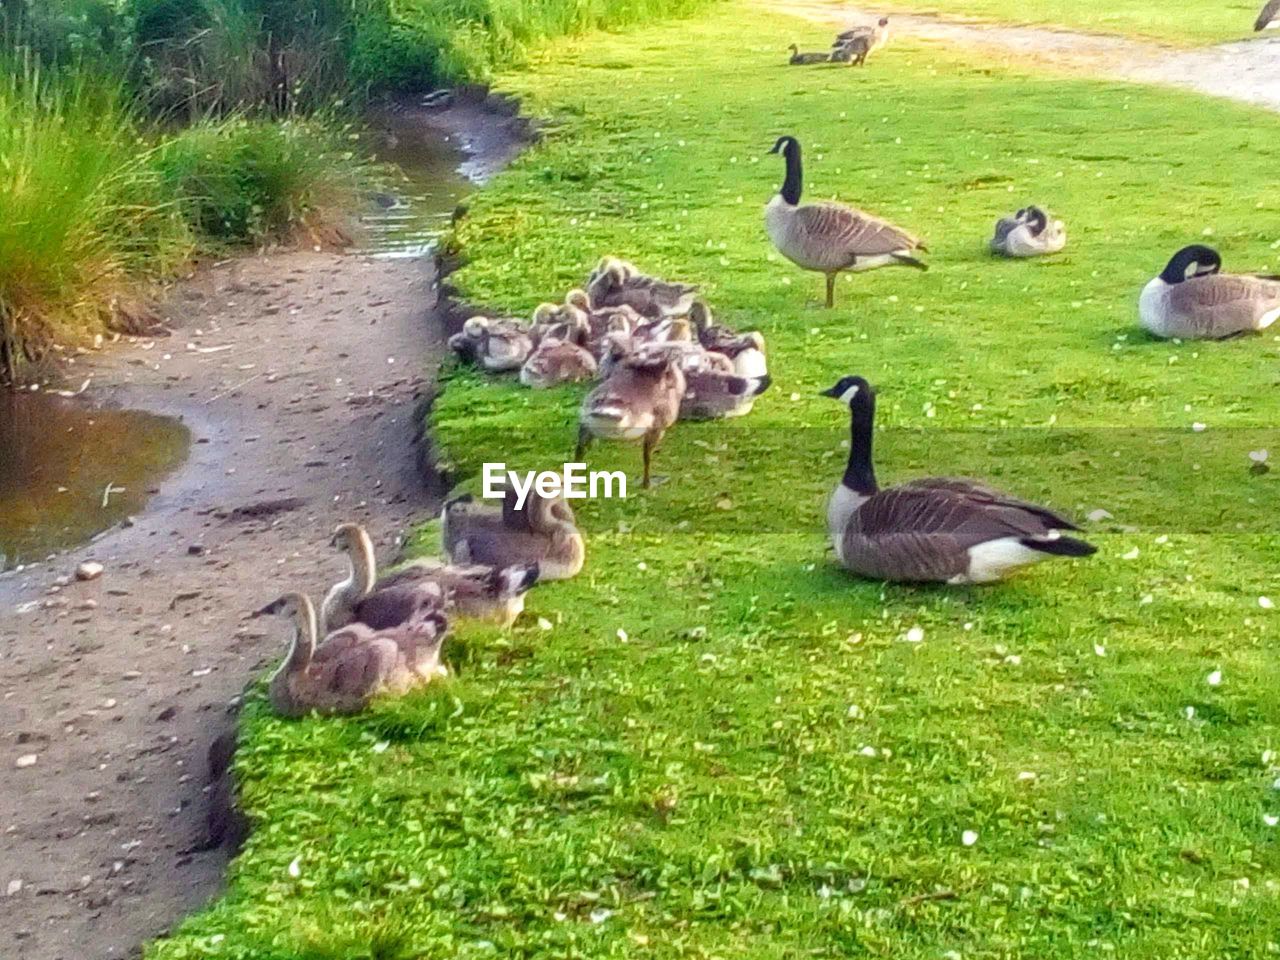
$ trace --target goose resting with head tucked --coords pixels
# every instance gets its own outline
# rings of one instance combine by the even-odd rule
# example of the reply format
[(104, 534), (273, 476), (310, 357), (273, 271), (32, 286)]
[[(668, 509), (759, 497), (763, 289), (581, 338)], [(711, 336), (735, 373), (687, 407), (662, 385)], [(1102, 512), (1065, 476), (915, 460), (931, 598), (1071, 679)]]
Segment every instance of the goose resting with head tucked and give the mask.
[(1080, 528), (1049, 510), (970, 480), (926, 477), (883, 490), (878, 486), (872, 461), (875, 393), (865, 379), (848, 375), (823, 393), (848, 405), (851, 417), (851, 448), (845, 471), (828, 504), (827, 522), (838, 559), (847, 569), (863, 577), (885, 581), (978, 584), (999, 581), (1023, 567), (1057, 556), (1087, 557), (1097, 551), (1090, 543), (1063, 534)]
[(438, 610), (389, 630), (378, 631), (355, 623), (329, 634), (319, 645), (316, 612), (308, 596), (291, 592), (258, 611), (258, 615), (285, 615), (292, 620), (293, 634), (287, 656), (269, 682), (269, 699), (276, 712), (287, 717), (301, 717), (313, 711), (329, 714), (349, 714), (361, 711), (380, 695), (400, 695), (432, 681), (440, 672), (440, 650), (448, 625)]
[(802, 269), (823, 273), (826, 278), (826, 307), (833, 307), (835, 282), (839, 273), (862, 271), (888, 266), (908, 266), (923, 270), (928, 267), (913, 254), (927, 249), (918, 238), (887, 222), (841, 203), (825, 201), (801, 205), (803, 174), (800, 144), (793, 136), (782, 136), (769, 153), (782, 153), (786, 162), (786, 176), (780, 190), (766, 206), (765, 219), (768, 234), (778, 251)]
[(687, 315), (697, 291), (697, 286), (676, 282), (669, 282), (641, 273), (632, 263), (612, 257), (604, 257), (589, 277), (586, 292), (589, 304), (596, 310), (625, 307), (648, 319)]
[(1142, 325), (1156, 337), (1191, 339), (1222, 339), (1267, 329), (1280, 317), (1280, 277), (1221, 274), (1221, 256), (1210, 247), (1195, 244), (1178, 251), (1160, 274), (1146, 285), (1139, 298), (1139, 314)]
[(1060, 220), (1050, 220), (1044, 210), (1033, 205), (1016, 212), (1013, 218), (1003, 217), (997, 222), (990, 246), (993, 253), (1012, 258), (1027, 258), (1060, 252), (1065, 246), (1067, 238), (1064, 223)]
[(464, 495), (446, 503), (442, 514), (441, 537), (443, 552), (455, 564), (478, 564), (501, 568), (537, 563), (540, 580), (570, 579), (580, 573), (585, 560), (585, 542), (577, 527), (574, 512), (563, 497), (545, 497), (530, 488), (523, 508), (518, 506), (519, 498), (513, 487), (507, 486), (500, 511), (476, 502), (472, 496)]

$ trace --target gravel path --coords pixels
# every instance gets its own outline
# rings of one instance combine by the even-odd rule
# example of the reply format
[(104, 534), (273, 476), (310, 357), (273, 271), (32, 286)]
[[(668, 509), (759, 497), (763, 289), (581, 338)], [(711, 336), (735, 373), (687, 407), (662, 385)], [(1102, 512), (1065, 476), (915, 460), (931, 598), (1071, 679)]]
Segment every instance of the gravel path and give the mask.
[[(327, 544), (336, 523), (355, 519), (368, 525), (383, 560), (396, 556), (400, 533), (438, 509), (419, 463), (419, 399), (430, 390), (444, 330), (432, 260), (398, 260), (296, 251), (241, 258), (206, 270), (176, 288), (163, 310), (173, 336), (121, 344), (75, 366), (75, 379), (94, 378), (85, 400), (182, 417), (196, 438), (189, 457), (132, 524), (52, 562), (0, 578), (0, 958), (7, 960), (101, 960), (128, 956), (218, 892), (229, 855), (225, 849), (206, 849), (206, 812), (217, 793), (205, 788), (208, 747), (236, 724), (236, 704), (246, 684), (281, 657), (287, 638), (280, 625), (248, 615), (289, 588), (317, 594), (343, 575), (344, 563)], [(519, 149), (519, 130), (482, 107), (461, 105), (442, 111), (415, 111), (424, 125), (443, 128), (469, 145), (472, 167), (491, 172)], [(100, 562), (106, 571), (90, 583), (64, 582), (82, 559)]]
[[(892, 27), (897, 35), (979, 49), (1021, 66), (1106, 76), (1115, 79), (1173, 86), (1280, 110), (1280, 37), (1268, 37), (1196, 49), (1178, 48), (1124, 37), (1079, 33), (1040, 27), (1009, 26), (945, 19), (926, 15), (893, 14)], [(823, 0), (756, 0), (760, 6), (841, 30), (854, 23), (872, 22), (873, 12)]]

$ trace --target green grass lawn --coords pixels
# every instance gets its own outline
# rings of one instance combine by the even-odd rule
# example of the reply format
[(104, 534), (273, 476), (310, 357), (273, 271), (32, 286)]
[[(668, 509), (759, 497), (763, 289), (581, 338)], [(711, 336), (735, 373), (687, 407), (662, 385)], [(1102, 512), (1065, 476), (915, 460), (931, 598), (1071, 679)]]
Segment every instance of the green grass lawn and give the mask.
[(1022, 24), (1050, 25), (1085, 31), (1147, 38), (1179, 44), (1201, 44), (1222, 42), (1251, 36), (1254, 21), (1263, 4), (1262, 0), (1228, 0), (1222, 3), (1163, 5), (1147, 0), (1076, 0), (1070, 3), (1040, 0), (890, 0), (885, 9)]
[[(1277, 270), (1275, 172), (1280, 117), (1169, 91), (1009, 74), (902, 42), (866, 71), (783, 68), (774, 48), (744, 43), (739, 6), (685, 25), (564, 43), (503, 85), (549, 122), (547, 140), (475, 198), (457, 236), (470, 261), (456, 278), (472, 301), (520, 312), (580, 281), (600, 253), (622, 254), (655, 271), (699, 282), (727, 322), (766, 333), (775, 385), (744, 421), (676, 426), (657, 457), (655, 490), (577, 509), (589, 543), (588, 567), (578, 580), (539, 587), (512, 633), (464, 626), (446, 648), (455, 679), (358, 719), (284, 722), (251, 705), (237, 766), (256, 829), (218, 903), (148, 950), (149, 959), (332, 960), (453, 957), (708, 958), (1250, 958), (1274, 955), (1280, 940), (1278, 791), (1280, 723), (1277, 617), (1258, 598), (1280, 596), (1275, 475), (1250, 475), (1248, 453), (1276, 439), (1277, 339), (1191, 345), (1148, 341), (1135, 327), (1136, 292), (1177, 247), (1210, 231), (1229, 268)], [(1089, 534), (1102, 549), (1090, 562), (1048, 564), (998, 588), (932, 589), (858, 582), (834, 567), (822, 530), (823, 499), (839, 476), (847, 412), (815, 392), (853, 371), (881, 386), (880, 477), (966, 472), (1075, 513), (1110, 512)], [(930, 273), (886, 270), (841, 282), (837, 310), (817, 308), (822, 280), (779, 261), (764, 237), (761, 210), (783, 172), (766, 150), (783, 131), (804, 140), (811, 198), (838, 194), (922, 233), (930, 243)], [(558, 467), (572, 452), (580, 388), (540, 393), (459, 370), (434, 409), (436, 436), (469, 481), (486, 459), (529, 470)], [(983, 250), (994, 217), (1036, 200), (1068, 221), (1068, 252), (1046, 262), (993, 262)], [(591, 466), (639, 472), (637, 448), (596, 446)], [(798, 28), (779, 19), (752, 29), (789, 38)]]

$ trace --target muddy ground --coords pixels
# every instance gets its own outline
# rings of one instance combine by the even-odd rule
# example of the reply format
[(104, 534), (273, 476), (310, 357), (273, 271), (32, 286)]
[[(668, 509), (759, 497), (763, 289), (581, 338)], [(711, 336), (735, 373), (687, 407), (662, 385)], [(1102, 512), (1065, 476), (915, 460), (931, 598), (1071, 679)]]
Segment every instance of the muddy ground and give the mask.
[[(430, 259), (394, 260), (298, 251), (247, 257), (205, 268), (173, 290), (160, 310), (173, 329), (170, 337), (119, 343), (76, 365), (72, 380), (93, 376), (86, 402), (119, 405), (182, 417), (195, 437), (188, 462), (167, 479), (134, 523), (49, 564), (0, 578), (0, 956), (8, 960), (88, 960), (127, 956), (217, 893), (228, 855), (224, 849), (205, 850), (206, 750), (219, 733), (233, 728), (241, 690), (281, 655), (286, 637), (278, 623), (250, 619), (250, 612), (289, 588), (318, 593), (343, 575), (343, 562), (326, 544), (336, 523), (355, 519), (368, 525), (383, 559), (395, 556), (401, 531), (436, 511), (435, 496), (419, 463), (419, 403), (428, 395), (441, 346), (435, 267)], [(481, 104), (412, 112), (424, 124), (445, 127), (467, 144), (473, 174), (491, 173), (516, 151), (523, 128)], [(58, 586), (86, 558), (106, 567), (99, 580)]]

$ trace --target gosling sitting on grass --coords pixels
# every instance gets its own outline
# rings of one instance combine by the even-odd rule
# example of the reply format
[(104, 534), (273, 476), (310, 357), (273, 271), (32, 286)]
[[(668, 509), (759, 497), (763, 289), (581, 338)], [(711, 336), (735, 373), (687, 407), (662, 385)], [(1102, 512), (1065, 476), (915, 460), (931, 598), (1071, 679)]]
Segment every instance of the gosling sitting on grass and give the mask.
[(793, 43), (788, 48), (791, 54), (788, 62), (791, 65), (808, 65), (829, 62), (832, 58), (831, 54), (826, 52), (800, 52), (798, 45)]
[(1018, 211), (1013, 217), (1002, 217), (996, 224), (994, 234), (989, 244), (993, 253), (1012, 258), (1025, 258), (1056, 253), (1064, 249), (1067, 238), (1064, 223), (1060, 220), (1050, 220), (1044, 210), (1033, 205)]

